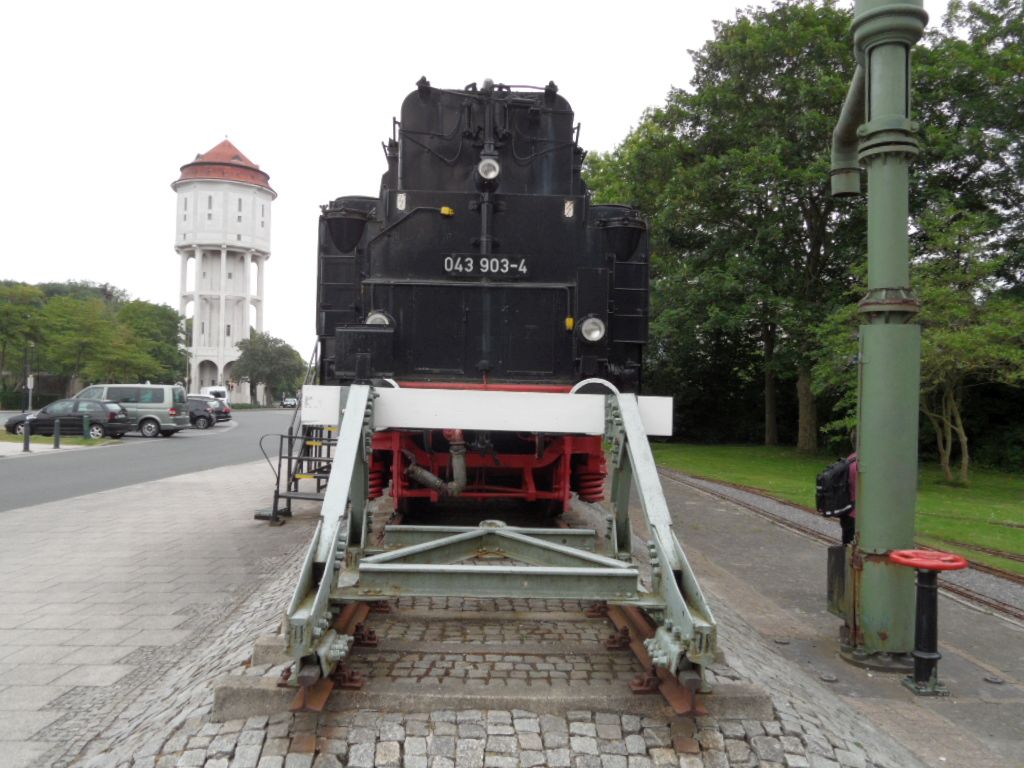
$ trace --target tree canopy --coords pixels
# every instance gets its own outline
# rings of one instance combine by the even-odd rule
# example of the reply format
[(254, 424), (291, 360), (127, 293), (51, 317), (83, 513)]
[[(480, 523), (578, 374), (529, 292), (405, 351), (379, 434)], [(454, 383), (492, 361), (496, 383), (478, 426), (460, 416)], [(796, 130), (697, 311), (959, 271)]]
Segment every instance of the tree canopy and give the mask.
[[(849, 13), (829, 0), (790, 0), (765, 9), (749, 8), (716, 25), (714, 38), (692, 54), (696, 72), (689, 88), (672, 90), (663, 106), (652, 108), (614, 152), (589, 157), (586, 176), (597, 200), (637, 205), (652, 222), (652, 317), (646, 381), (662, 392), (675, 395), (684, 436), (700, 439), (751, 439), (758, 425), (750, 413), (761, 411), (764, 442), (790, 438), (809, 451), (815, 447), (819, 412), (832, 430), (845, 434), (856, 405), (856, 301), (864, 294), (864, 203), (832, 200), (827, 191), (829, 141), (854, 69)], [(1024, 124), (1024, 61), (1022, 0), (953, 1), (941, 26), (933, 26), (914, 54), (914, 107), (921, 124), (921, 154), (913, 168), (911, 205), (912, 281), (923, 302), (922, 413), (934, 428), (936, 450), (948, 472), (954, 442), (961, 451), (961, 476), (966, 479), (970, 422), (964, 394), (972, 388), (1020, 386), (1024, 290), (1024, 191), (1020, 126)]]
[[(833, 309), (849, 280), (848, 271), (860, 243), (855, 235), (836, 236), (840, 229), (851, 231), (850, 216), (837, 214), (852, 207), (828, 195), (829, 139), (854, 67), (847, 35), (851, 14), (830, 3), (797, 2), (741, 12), (734, 21), (716, 23), (714, 38), (693, 54), (695, 71), (690, 90), (673, 89), (664, 107), (650, 110), (641, 125), (612, 154), (592, 158), (587, 178), (602, 202), (614, 198), (637, 205), (652, 219), (654, 235), (654, 337), (648, 364), (655, 370), (669, 365), (682, 375), (678, 391), (707, 388), (691, 378), (714, 349), (717, 387), (708, 394), (728, 397), (728, 388), (761, 379), (765, 443), (778, 442), (776, 380), (796, 381), (799, 410), (798, 444), (808, 450), (816, 448), (817, 410), (810, 384), (813, 322)], [(673, 364), (663, 357), (671, 350), (681, 357)]]
[(285, 342), (266, 333), (252, 331), (250, 338), (242, 340), (238, 344), (241, 355), (233, 365), (233, 376), (239, 379), (249, 379), (250, 385), (263, 384), (267, 391), (268, 398), (272, 400), (279, 394), (296, 390), (301, 386), (306, 370), (306, 365), (300, 354)]
[(30, 285), (7, 281), (0, 284), (0, 397), (24, 386), (25, 366), (22, 362), (29, 349), (32, 370), (57, 377), (60, 391), (46, 393), (51, 395), (70, 394), (74, 387), (89, 381), (156, 381), (171, 382), (181, 379), (184, 369), (184, 350), (180, 342), (180, 315), (170, 307), (131, 299), (126, 292), (113, 286), (79, 282)]

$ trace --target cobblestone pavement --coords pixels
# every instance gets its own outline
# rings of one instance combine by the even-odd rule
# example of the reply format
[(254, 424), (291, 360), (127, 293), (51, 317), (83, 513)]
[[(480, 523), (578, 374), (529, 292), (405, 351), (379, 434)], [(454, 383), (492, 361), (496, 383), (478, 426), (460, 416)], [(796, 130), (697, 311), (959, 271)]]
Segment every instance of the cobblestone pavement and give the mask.
[[(213, 723), (211, 682), (221, 674), (275, 675), (279, 668), (245, 665), (255, 637), (276, 630), (316, 517), (306, 512), (277, 530), (250, 520), (251, 510), (266, 508), (270, 483), (265, 465), (253, 464), (171, 479), (5, 514), (5, 537), (0, 540), (0, 574), (9, 586), (0, 601), (0, 767), (83, 766), (90, 768), (303, 768), (390, 768), (551, 767), (556, 768), (913, 768), (923, 763), (807, 670), (785, 657), (747, 621), (747, 607), (736, 608), (710, 593), (726, 662), (712, 667), (711, 682), (755, 681), (771, 693), (773, 718), (673, 718), (651, 697), (640, 697), (650, 712), (626, 712), (638, 701), (623, 690), (601, 706), (573, 707), (571, 694), (555, 711), (538, 696), (535, 704), (507, 705), (499, 687), (537, 693), (560, 686), (575, 696), (590, 686), (622, 686), (636, 668), (629, 656), (601, 655), (602, 624), (579, 619), (579, 605), (553, 601), (457, 601), (398, 604), (395, 614), (374, 615), (369, 622), (383, 640), (378, 649), (358, 649), (357, 662), (371, 677), (356, 709), (337, 691), (322, 714), (275, 715)], [(428, 707), (419, 707), (417, 694), (436, 681), (449, 680), (452, 693), (498, 681), (492, 704), (464, 707), (439, 683)], [(404, 693), (402, 707), (373, 706), (372, 696), (392, 683)]]
[[(761, 766), (768, 768), (866, 768), (870, 766), (909, 768), (920, 765), (907, 751), (863, 722), (856, 712), (838, 702), (831, 693), (763, 645), (740, 634), (750, 629), (726, 610), (722, 633), (730, 637), (728, 657), (737, 661), (736, 668), (717, 664), (710, 676), (715, 683), (744, 679), (743, 670), (770, 675), (772, 684), (785, 679), (784, 694), (773, 696), (777, 716), (770, 720), (683, 718), (663, 714), (647, 716), (614, 712), (614, 697), (605, 711), (571, 709), (555, 714), (523, 709), (449, 709), (406, 713), (367, 709), (344, 709), (344, 693), (334, 694), (326, 713), (275, 714), (219, 724), (208, 721), (199, 708), (163, 745), (151, 743), (134, 753), (134, 760), (89, 763), (92, 768), (105, 765), (133, 765), (139, 768), (189, 766), (212, 768), (284, 768), (346, 766), (354, 768), (530, 768), (535, 765), (556, 768), (735, 768)], [(509, 668), (510, 675), (519, 665), (514, 657), (502, 657)], [(539, 656), (526, 666), (531, 669), (544, 663)], [(623, 679), (619, 697), (630, 698)], [(429, 669), (441, 659), (430, 659)]]
[[(124, 751), (117, 759), (101, 758), (88, 766), (243, 768), (283, 768), (347, 766), (354, 768), (528, 768), (545, 765), (554, 768), (779, 768), (912, 768), (921, 764), (901, 746), (863, 721), (860, 715), (794, 665), (781, 658), (725, 606), (721, 606), (720, 625), (730, 665), (716, 664), (709, 676), (714, 684), (765, 678), (773, 687), (774, 718), (769, 720), (737, 719), (673, 717), (660, 702), (651, 704), (657, 714), (624, 714), (619, 710), (632, 702), (626, 683), (640, 669), (631, 655), (606, 651), (597, 641), (608, 635), (610, 625), (576, 615), (575, 621), (563, 618), (579, 605), (550, 601), (468, 601), (466, 616), (460, 622), (446, 617), (461, 601), (447, 600), (434, 604), (432, 629), (452, 651), (468, 640), (480, 643), (477, 654), (439, 652), (444, 643), (402, 653), (390, 649), (424, 633), (424, 601), (404, 601), (414, 617), (410, 622), (401, 607), (370, 623), (378, 635), (381, 649), (357, 649), (351, 665), (371, 675), (365, 694), (372, 702), (375, 690), (387, 690), (388, 678), (408, 682), (408, 705), (396, 710), (345, 707), (345, 691), (333, 694), (325, 713), (278, 714), (218, 724), (210, 721), (202, 706), (161, 745), (151, 741), (129, 759)], [(541, 710), (512, 708), (442, 709), (409, 713), (418, 701), (438, 701), (428, 692), (438, 684), (450, 683), (453, 700), (465, 686), (486, 686), (491, 703), (500, 703), (515, 683), (532, 687)], [(579, 643), (579, 654), (504, 654), (505, 640), (525, 641), (528, 649), (542, 635), (557, 648), (565, 640), (556, 629), (561, 623)], [(580, 696), (594, 680), (619, 686), (605, 691), (606, 709), (572, 709), (572, 695)], [(551, 713), (548, 695), (562, 684), (571, 692), (559, 711)], [(276, 677), (284, 666), (246, 669), (245, 674)], [(504, 622), (494, 603), (507, 603)], [(552, 611), (560, 618), (553, 621), (544, 616)]]

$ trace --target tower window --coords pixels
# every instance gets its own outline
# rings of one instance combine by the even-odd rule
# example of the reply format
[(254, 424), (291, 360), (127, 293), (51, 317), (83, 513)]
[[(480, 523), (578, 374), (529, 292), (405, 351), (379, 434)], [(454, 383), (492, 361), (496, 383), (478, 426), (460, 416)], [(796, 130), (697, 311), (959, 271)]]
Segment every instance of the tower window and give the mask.
[(183, 221), (187, 221), (187, 213), (186, 213), (184, 214), (183, 215)]
[(230, 338), (231, 332), (231, 325), (227, 323), (226, 328), (226, 336)]
[(227, 274), (227, 279), (232, 279), (232, 274), (233, 273), (229, 272)]
[(201, 334), (204, 334), (205, 336), (205, 321), (201, 322)]
[(207, 215), (207, 219), (210, 220), (212, 220), (212, 213), (208, 213)]
[(264, 216), (265, 214), (265, 205), (261, 204), (261, 216)]
[(261, 221), (261, 228), (264, 228), (265, 225), (263, 221)]
[(187, 198), (183, 198), (183, 210), (187, 212), (188, 207), (187, 202), (188, 204), (188, 200)]
[(242, 237), (241, 234), (237, 234), (236, 237), (237, 240), (240, 241), (241, 241)]
[(237, 217), (237, 222), (241, 222), (242, 221), (242, 217), (243, 216), (239, 215)]
[(209, 197), (208, 195), (208, 210), (212, 210), (213, 199), (211, 194)]
[(242, 210), (243, 202), (242, 198), (238, 198), (238, 211), (241, 212)]

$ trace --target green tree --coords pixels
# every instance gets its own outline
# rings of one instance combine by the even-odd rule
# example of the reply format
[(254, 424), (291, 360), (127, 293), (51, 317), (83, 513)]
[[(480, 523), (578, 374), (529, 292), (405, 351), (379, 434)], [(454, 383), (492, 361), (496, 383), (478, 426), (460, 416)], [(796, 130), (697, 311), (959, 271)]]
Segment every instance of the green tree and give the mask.
[(991, 230), (983, 217), (955, 212), (938, 216), (924, 216), (921, 223), (931, 231), (930, 243), (940, 248), (939, 255), (919, 260), (915, 267), (915, 287), (922, 304), (920, 317), (922, 328), (921, 408), (933, 429), (940, 462), (947, 481), (953, 479), (951, 461), (954, 445), (959, 448), (958, 482), (968, 484), (970, 457), (968, 433), (964, 425), (964, 401), (967, 388), (992, 383), (1018, 386), (1024, 383), (1024, 298), (1007, 291), (998, 275), (1005, 268), (1005, 257), (985, 257), (982, 245)]
[(117, 312), (117, 321), (128, 330), (138, 347), (154, 361), (155, 365), (152, 369), (141, 374), (140, 378), (163, 382), (172, 382), (183, 378), (185, 365), (185, 354), (181, 342), (181, 316), (167, 305), (159, 305), (139, 300), (132, 300), (121, 305)]
[(958, 481), (968, 483), (971, 451), (966, 419), (970, 389), (993, 383), (1019, 387), (1024, 381), (1024, 241), (1024, 162), (1020, 128), (1024, 120), (1024, 4), (1020, 0), (952, 1), (940, 27), (933, 28), (915, 64), (923, 152), (915, 179), (912, 214), (914, 221), (914, 282), (922, 303), (922, 409), (933, 429), (939, 460), (947, 479), (953, 479), (952, 456), (959, 449)]
[(157, 369), (158, 364), (142, 347), (129, 328), (118, 323), (114, 308), (99, 298), (77, 298), (61, 294), (47, 301), (42, 312), (42, 340), (40, 344), (41, 357), (46, 370), (61, 377), (66, 393), (72, 394), (71, 389), (83, 381), (137, 381), (145, 378), (146, 372)]
[[(26, 284), (3, 280), (0, 284), (0, 390), (13, 388), (22, 377), (22, 366), (21, 361), (29, 343), (36, 343), (40, 337), (39, 325), (42, 312), (44, 296), (38, 288)], [(14, 370), (9, 372), (8, 367)]]
[[(778, 442), (777, 381), (795, 381), (799, 410), (797, 440), (799, 448), (813, 451), (817, 445), (817, 406), (811, 385), (811, 368), (817, 354), (812, 327), (837, 305), (850, 281), (849, 268), (858, 253), (860, 238), (851, 217), (837, 214), (856, 205), (831, 199), (828, 188), (830, 136), (854, 68), (848, 32), (851, 15), (828, 0), (821, 4), (804, 0), (738, 12), (736, 20), (716, 23), (714, 38), (693, 54), (695, 70), (691, 91), (672, 90), (664, 107), (649, 112), (642, 123), (612, 155), (593, 158), (588, 179), (603, 200), (606, 194), (619, 195), (640, 206), (654, 222), (654, 257), (652, 285), (656, 315), (652, 324), (654, 358), (682, 345), (692, 360), (714, 343), (734, 360), (737, 380), (750, 377), (749, 361), (756, 359), (763, 392), (764, 442)], [(719, 403), (720, 413), (735, 405)]]
[[(985, 253), (991, 227), (982, 215), (947, 209), (921, 215), (918, 224), (930, 233), (927, 242), (936, 250), (913, 259), (912, 285), (922, 304), (918, 319), (922, 328), (921, 375), (921, 410), (931, 426), (939, 461), (947, 481), (954, 481), (953, 456), (959, 450), (958, 482), (968, 484), (970, 465), (969, 434), (965, 424), (966, 397), (972, 388), (993, 384), (1017, 387), (1024, 385), (1024, 299), (1008, 288), (1000, 275), (1004, 271), (1006, 258)], [(831, 390), (837, 398), (836, 418), (825, 428), (846, 435), (856, 424), (857, 343), (855, 330), (860, 319), (852, 302), (835, 312), (819, 329), (821, 347), (829, 350), (814, 369), (816, 384), (821, 390)]]
[(306, 369), (306, 365), (299, 353), (282, 340), (263, 333), (253, 331), (249, 339), (242, 340), (237, 345), (242, 354), (233, 365), (233, 376), (238, 379), (248, 379), (251, 388), (258, 384), (263, 384), (267, 391), (267, 398), (272, 401), (277, 393), (296, 390), (301, 386)]
[[(921, 408), (933, 431), (939, 461), (947, 480), (953, 480), (953, 456), (959, 450), (958, 481), (968, 483), (971, 451), (966, 415), (970, 389), (993, 384), (1015, 387), (1024, 383), (1024, 299), (1020, 292), (1024, 262), (1024, 228), (1019, 212), (1024, 205), (1021, 125), (1024, 121), (1024, 15), (1021, 0), (988, 0), (966, 3), (954, 0), (941, 26), (929, 30), (925, 45), (915, 53), (915, 102), (921, 121), (921, 156), (915, 166), (912, 206), (912, 282), (923, 305), (919, 317), (922, 327)], [(853, 424), (855, 407), (856, 314), (851, 304), (837, 312), (821, 327), (822, 346), (830, 350), (815, 370), (817, 385), (838, 395), (839, 411), (831, 426), (844, 430)]]
[[(929, 212), (939, 221), (938, 212), (984, 215), (989, 234), (984, 245), (988, 256), (1000, 255), (999, 276), (1010, 284), (1024, 283), (1024, 143), (1020, 138), (1024, 118), (1024, 2), (1020, 0), (953, 0), (940, 27), (933, 27), (927, 34), (927, 45), (914, 55), (915, 96), (921, 124), (922, 153), (914, 179), (917, 187), (912, 200), (917, 217)], [(941, 227), (932, 229), (921, 226), (915, 232), (919, 253), (937, 251), (937, 244), (931, 242), (933, 231), (942, 239)]]
[(115, 307), (128, 301), (130, 295), (124, 290), (107, 283), (97, 284), (90, 281), (73, 281), (69, 280), (62, 283), (41, 283), (36, 286), (49, 298), (61, 296), (83, 300), (92, 299), (98, 299), (111, 306)]

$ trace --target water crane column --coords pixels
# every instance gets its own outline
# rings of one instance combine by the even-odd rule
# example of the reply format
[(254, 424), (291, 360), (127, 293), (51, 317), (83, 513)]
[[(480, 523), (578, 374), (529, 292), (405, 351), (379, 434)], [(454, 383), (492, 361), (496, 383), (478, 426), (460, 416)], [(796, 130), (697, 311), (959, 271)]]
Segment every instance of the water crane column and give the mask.
[(919, 305), (910, 288), (908, 237), (908, 167), (917, 153), (916, 126), (910, 119), (910, 52), (923, 33), (927, 19), (922, 0), (856, 0), (853, 28), (857, 70), (833, 138), (832, 193), (839, 196), (860, 194), (860, 166), (866, 167), (868, 200), (868, 292), (861, 301), (857, 446), (860, 472), (857, 493), (856, 539), (845, 560), (847, 638), (852, 658), (865, 660), (912, 651), (914, 636), (914, 586), (911, 572), (887, 563), (888, 551), (913, 547), (916, 495), (920, 360), (920, 327), (915, 320)]

